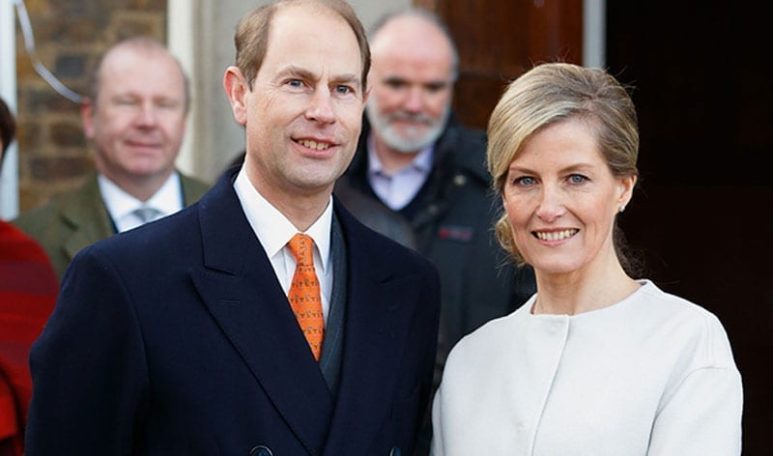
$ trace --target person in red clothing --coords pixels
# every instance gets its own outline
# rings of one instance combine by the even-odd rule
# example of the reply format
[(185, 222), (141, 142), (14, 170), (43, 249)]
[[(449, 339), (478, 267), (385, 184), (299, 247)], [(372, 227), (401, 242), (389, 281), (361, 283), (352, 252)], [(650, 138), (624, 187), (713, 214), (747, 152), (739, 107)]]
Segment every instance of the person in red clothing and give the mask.
[[(12, 225), (0, 220), (0, 456), (19, 456), (23, 454), (23, 431), (32, 390), (32, 384), (28, 364), (28, 357), (31, 344), (41, 331), (53, 308), (58, 290), (57, 280), (47, 256), (39, 245)], [(15, 131), (15, 121), (7, 105), (0, 98), (0, 171), (5, 151), (13, 139)]]

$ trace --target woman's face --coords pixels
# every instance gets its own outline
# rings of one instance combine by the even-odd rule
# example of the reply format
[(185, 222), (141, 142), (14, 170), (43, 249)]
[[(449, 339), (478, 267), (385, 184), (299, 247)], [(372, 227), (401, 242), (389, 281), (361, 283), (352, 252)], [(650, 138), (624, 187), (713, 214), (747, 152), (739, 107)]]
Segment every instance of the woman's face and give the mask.
[(594, 126), (590, 121), (571, 118), (546, 127), (534, 134), (523, 144), (521, 152), (510, 165), (503, 192), (504, 206), (513, 231), (515, 244), (527, 263), (531, 264), (538, 273), (553, 274), (580, 272), (615, 257), (612, 235), (615, 216), (630, 199), (635, 177), (614, 177), (600, 151)]

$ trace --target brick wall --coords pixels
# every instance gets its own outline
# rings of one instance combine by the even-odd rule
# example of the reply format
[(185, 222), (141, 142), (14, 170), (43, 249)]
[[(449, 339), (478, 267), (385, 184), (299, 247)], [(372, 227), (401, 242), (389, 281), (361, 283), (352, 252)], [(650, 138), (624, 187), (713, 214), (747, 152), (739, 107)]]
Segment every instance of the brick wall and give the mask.
[[(167, 0), (26, 0), (26, 5), (34, 31), (38, 59), (68, 87), (81, 94), (86, 93), (88, 80), (101, 54), (114, 43), (125, 37), (136, 35), (148, 35), (165, 42)], [(18, 123), (20, 202), (21, 212), (40, 205), (55, 193), (77, 186), (93, 169), (93, 153), (83, 136), (78, 106), (55, 92), (35, 71), (24, 49), (23, 37), (17, 23)]]

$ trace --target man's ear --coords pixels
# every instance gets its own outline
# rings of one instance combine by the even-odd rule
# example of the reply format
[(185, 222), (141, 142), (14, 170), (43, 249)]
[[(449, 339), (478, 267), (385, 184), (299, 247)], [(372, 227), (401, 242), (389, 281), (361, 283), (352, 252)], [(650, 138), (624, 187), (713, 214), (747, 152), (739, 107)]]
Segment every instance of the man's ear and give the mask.
[(366, 80), (361, 82), (366, 85), (367, 89), (363, 92), (363, 104), (367, 104), (367, 102), (371, 94), (372, 89), (376, 81), (376, 76), (374, 73), (373, 67), (371, 66), (365, 79)]
[(249, 85), (239, 68), (235, 66), (229, 66), (226, 70), (223, 79), (223, 86), (231, 106), (234, 118), (238, 124), (245, 126), (247, 119), (246, 95), (251, 91)]
[(86, 97), (82, 101), (80, 105), (80, 113), (84, 131), (85, 136), (89, 139), (93, 139), (95, 134), (94, 119), (94, 115), (95, 107), (93, 102), (90, 98)]

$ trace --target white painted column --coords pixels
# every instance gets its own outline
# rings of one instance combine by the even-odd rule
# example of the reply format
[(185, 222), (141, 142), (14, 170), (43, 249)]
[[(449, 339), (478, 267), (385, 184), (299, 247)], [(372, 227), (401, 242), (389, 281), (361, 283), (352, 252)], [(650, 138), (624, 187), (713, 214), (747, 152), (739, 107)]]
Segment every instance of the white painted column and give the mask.
[(196, 175), (196, 160), (193, 136), (196, 115), (198, 108), (196, 98), (197, 75), (195, 71), (194, 32), (194, 9), (198, 1), (194, 0), (168, 0), (167, 9), (167, 21), (168, 41), (167, 45), (170, 51), (180, 62), (189, 79), (192, 98), (194, 102), (190, 103), (190, 109), (187, 120), (187, 126), (182, 145), (177, 160), (176, 165), (183, 173)]
[[(16, 95), (17, 81), (15, 60), (16, 56), (14, 16), (14, 2), (10, 1), (0, 0), (0, 95), (9, 107), (12, 113), (17, 113), (17, 99)], [(15, 141), (6, 152), (0, 177), (0, 219), (8, 220), (14, 218), (18, 213), (19, 209), (18, 186), (18, 148)]]
[(606, 63), (606, 0), (585, 0), (583, 6), (583, 66), (588, 67), (605, 69)]

